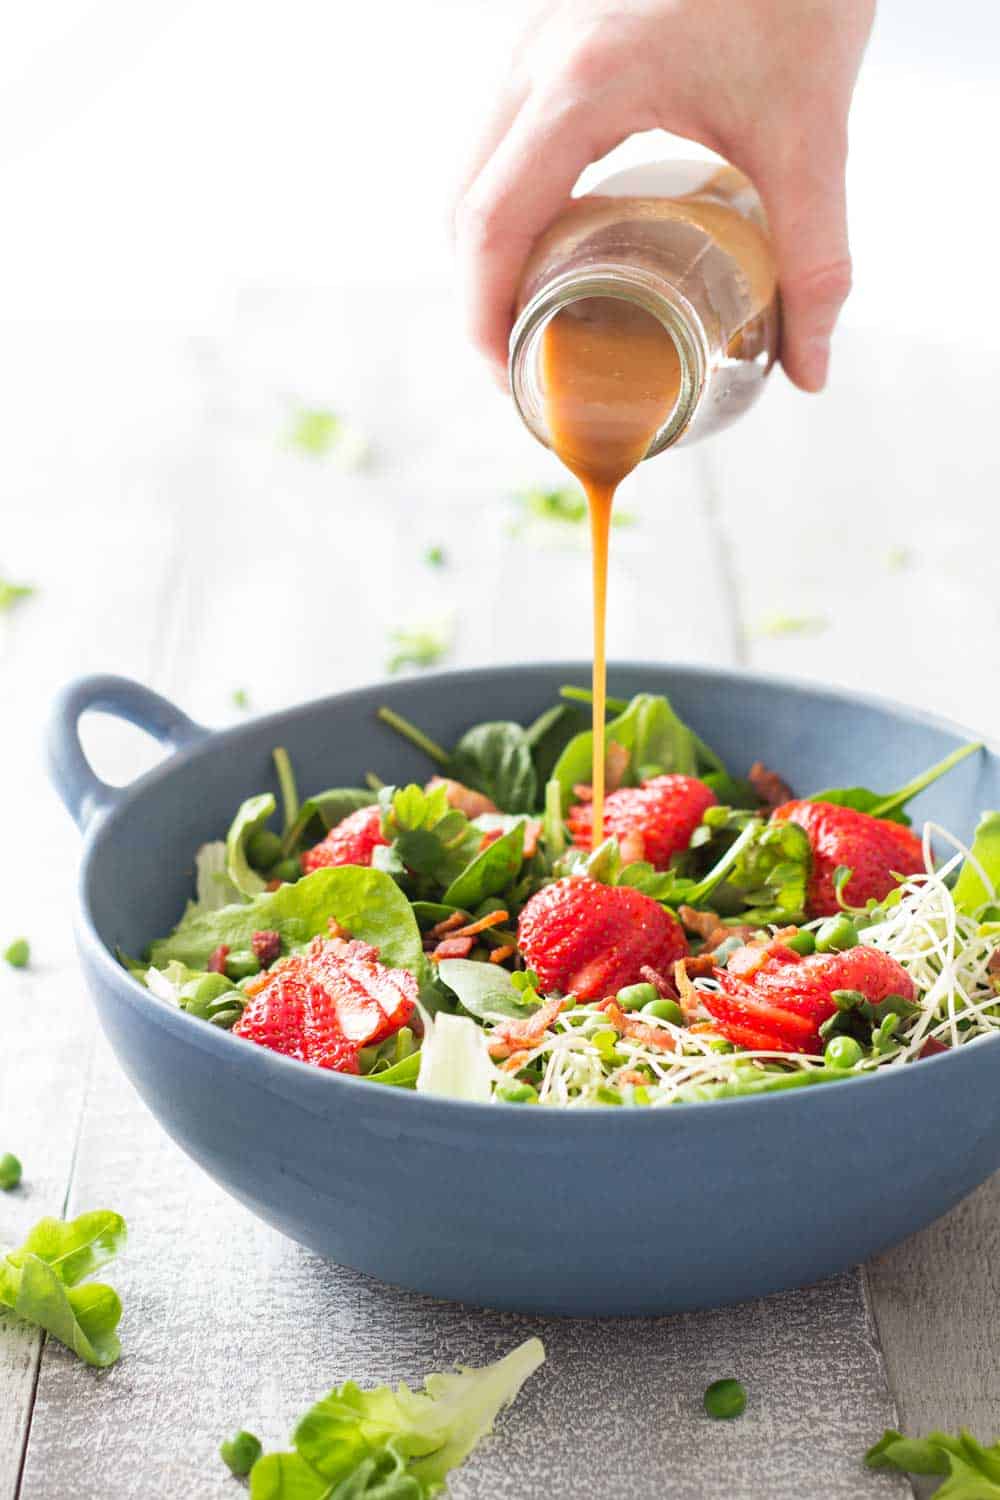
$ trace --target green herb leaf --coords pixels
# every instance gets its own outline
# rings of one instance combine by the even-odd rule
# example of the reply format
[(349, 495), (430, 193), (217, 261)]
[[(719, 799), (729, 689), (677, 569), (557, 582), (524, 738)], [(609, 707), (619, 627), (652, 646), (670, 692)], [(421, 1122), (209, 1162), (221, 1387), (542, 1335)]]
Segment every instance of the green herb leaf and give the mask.
[(442, 902), (468, 910), (475, 908), (483, 900), (504, 890), (516, 876), (523, 862), (525, 824), (523, 819), (505, 834), (477, 854), (444, 891)]
[(11, 610), (19, 603), (32, 596), (36, 591), (34, 585), (17, 585), (0, 578), (0, 613)]
[(449, 623), (439, 621), (398, 627), (389, 632), (390, 651), (386, 663), (386, 670), (391, 674), (395, 674), (407, 667), (426, 668), (435, 665), (447, 655), (451, 647), (453, 631)]
[(524, 1382), (545, 1359), (541, 1341), (532, 1338), (494, 1365), (427, 1377), (422, 1394), (403, 1384), (364, 1391), (351, 1381), (335, 1389), (307, 1413), (292, 1435), (296, 1452), (267, 1455), (258, 1461), (251, 1473), (250, 1500), (412, 1500), (426, 1500), (442, 1491), (448, 1472), (459, 1466), (492, 1427), (499, 1412), (514, 1399)]
[(226, 840), (226, 872), (231, 883), (244, 897), (251, 898), (265, 891), (267, 883), (259, 873), (251, 867), (246, 848), (254, 835), (262, 831), (277, 807), (274, 796), (268, 793), (248, 798), (240, 807), (229, 829)]
[(529, 813), (536, 807), (538, 791), (531, 748), (524, 730), (519, 724), (509, 721), (479, 723), (465, 733), (456, 746), (451, 757), (453, 776), (464, 784), (482, 792), (506, 813)]
[(1000, 811), (986, 811), (981, 816), (970, 852), (971, 858), (966, 859), (961, 869), (953, 894), (956, 909), (967, 915), (976, 916), (985, 905), (994, 901), (1000, 888)]
[(0, 1303), (22, 1318), (46, 1330), (92, 1366), (104, 1367), (117, 1361), (121, 1347), (115, 1332), (121, 1315), (121, 1302), (112, 1288), (97, 1283), (77, 1284), (113, 1258), (125, 1244), (126, 1226), (120, 1215), (101, 1209), (66, 1222), (49, 1218), (38, 1221), (23, 1244), (0, 1262)]
[(425, 968), (421, 938), (407, 899), (391, 877), (379, 870), (353, 866), (320, 869), (291, 885), (258, 895), (244, 905), (231, 905), (212, 912), (195, 911), (185, 915), (171, 935), (150, 945), (149, 962), (159, 970), (175, 959), (195, 971), (204, 971), (210, 956), (221, 944), (237, 951), (248, 950), (255, 930), (275, 930), (281, 935), (285, 952), (299, 948), (318, 935), (327, 934), (331, 917), (351, 935), (376, 946), (385, 965), (403, 967), (420, 976)]
[(866, 1466), (873, 1469), (917, 1474), (946, 1476), (945, 1481), (935, 1492), (935, 1500), (1000, 1500), (1000, 1441), (986, 1448), (964, 1429), (956, 1436), (934, 1431), (923, 1439), (908, 1439), (895, 1430), (886, 1430), (881, 1439), (865, 1455)]

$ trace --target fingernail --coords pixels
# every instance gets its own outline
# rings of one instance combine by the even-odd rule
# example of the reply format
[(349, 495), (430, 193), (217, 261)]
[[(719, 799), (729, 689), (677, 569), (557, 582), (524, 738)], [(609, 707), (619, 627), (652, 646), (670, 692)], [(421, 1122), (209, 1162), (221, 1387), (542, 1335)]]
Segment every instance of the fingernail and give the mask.
[(806, 341), (802, 362), (802, 370), (803, 382), (810, 391), (818, 392), (823, 389), (826, 382), (830, 356), (830, 342), (828, 337), (818, 336)]

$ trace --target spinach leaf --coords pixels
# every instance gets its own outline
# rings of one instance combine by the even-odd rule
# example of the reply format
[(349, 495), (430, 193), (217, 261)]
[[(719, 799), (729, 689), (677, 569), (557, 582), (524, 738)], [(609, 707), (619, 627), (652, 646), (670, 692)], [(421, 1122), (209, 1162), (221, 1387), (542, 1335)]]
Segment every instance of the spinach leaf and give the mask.
[(543, 713), (525, 729), (525, 736), (532, 756), (538, 789), (544, 787), (550, 780), (554, 766), (571, 739), (585, 727), (584, 716), (577, 707), (569, 703), (558, 703)]
[(282, 840), (281, 858), (287, 858), (296, 852), (303, 840), (319, 839), (352, 813), (373, 805), (377, 802), (377, 796), (370, 789), (354, 788), (335, 788), (313, 795), (301, 803), (296, 816), (289, 826)]
[(112, 1288), (95, 1282), (79, 1287), (78, 1283), (115, 1257), (126, 1241), (126, 1225), (120, 1215), (101, 1209), (66, 1222), (49, 1218), (38, 1221), (23, 1244), (0, 1262), (0, 1303), (18, 1316), (43, 1328), (88, 1364), (103, 1368), (117, 1361), (121, 1347), (115, 1332), (121, 1315), (121, 1302)]
[(1000, 811), (986, 811), (981, 816), (970, 853), (972, 858), (965, 859), (953, 892), (956, 909), (971, 917), (977, 915), (983, 906), (995, 900), (996, 894), (1000, 889)]
[(266, 889), (267, 882), (251, 867), (247, 853), (247, 846), (253, 835), (261, 831), (276, 809), (275, 798), (270, 793), (248, 798), (241, 806), (229, 829), (226, 840), (226, 865), (228, 878), (242, 895), (249, 898), (258, 895)]
[(537, 802), (537, 781), (530, 745), (523, 727), (511, 720), (479, 723), (464, 734), (454, 749), (451, 759), (455, 778), (489, 797), (499, 809), (509, 813), (532, 812)]
[(521, 1019), (528, 1017), (537, 1009), (537, 1004), (524, 1003), (523, 992), (515, 987), (509, 973), (496, 965), (465, 959), (444, 959), (437, 965), (440, 978), (454, 992), (464, 1009), (480, 1021), (498, 1017)]
[(332, 1391), (308, 1411), (293, 1432), (294, 1453), (267, 1454), (255, 1464), (250, 1477), (250, 1500), (413, 1500), (427, 1500), (443, 1491), (448, 1472), (459, 1466), (484, 1436), (491, 1432), (498, 1413), (515, 1398), (524, 1382), (544, 1360), (544, 1347), (533, 1337), (492, 1366), (427, 1376), (421, 1393), (403, 1384), (366, 1391), (349, 1381)]
[(522, 820), (513, 828), (475, 856), (472, 860), (453, 880), (443, 894), (443, 903), (471, 910), (488, 897), (499, 893), (512, 881), (520, 869), (523, 859), (525, 824)]
[(849, 807), (879, 818), (909, 826), (912, 821), (903, 810), (907, 803), (970, 755), (982, 748), (982, 743), (978, 742), (960, 747), (892, 794), (880, 794), (863, 787), (826, 789), (811, 796), (808, 800)]
[(194, 970), (205, 971), (209, 956), (222, 944), (234, 950), (250, 949), (254, 930), (276, 930), (282, 937), (284, 952), (305, 945), (312, 937), (327, 933), (331, 917), (353, 936), (377, 946), (383, 964), (406, 968), (420, 976), (425, 965), (420, 934), (408, 901), (391, 876), (376, 869), (344, 866), (320, 869), (296, 882), (262, 894), (243, 905), (232, 905), (214, 912), (186, 914), (170, 936), (154, 942), (149, 949), (149, 963), (161, 969), (174, 959)]

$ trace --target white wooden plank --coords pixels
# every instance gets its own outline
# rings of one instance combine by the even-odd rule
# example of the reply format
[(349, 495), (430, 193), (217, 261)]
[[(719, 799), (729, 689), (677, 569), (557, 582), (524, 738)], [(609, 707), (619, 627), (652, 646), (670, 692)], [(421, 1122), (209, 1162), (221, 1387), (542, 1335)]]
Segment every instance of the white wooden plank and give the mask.
[[(97, 1377), (56, 1345), (46, 1348), (21, 1494), (23, 1500), (69, 1500), (98, 1493), (105, 1500), (174, 1500), (177, 1495), (233, 1496), (233, 1482), (216, 1454), (220, 1438), (244, 1424), (271, 1446), (285, 1445), (294, 1422), (312, 1401), (341, 1379), (418, 1381), (431, 1369), (488, 1362), (533, 1333), (544, 1338), (549, 1360), (501, 1424), (498, 1436), (479, 1451), (450, 1486), (455, 1500), (495, 1494), (501, 1500), (570, 1500), (599, 1493), (653, 1500), (667, 1493), (679, 1500), (831, 1500), (905, 1496), (906, 1481), (863, 1471), (862, 1451), (893, 1418), (870, 1322), (853, 1276), (735, 1308), (665, 1319), (581, 1321), (517, 1317), (434, 1301), (380, 1285), (304, 1252), (231, 1202), (164, 1137), (102, 1046), (82, 1138), (71, 1207), (116, 1206), (130, 1221), (126, 1256), (104, 1273), (124, 1298), (122, 1361)], [(709, 1381), (733, 1373), (745, 1381), (751, 1400), (739, 1422), (712, 1423), (700, 1408)]]

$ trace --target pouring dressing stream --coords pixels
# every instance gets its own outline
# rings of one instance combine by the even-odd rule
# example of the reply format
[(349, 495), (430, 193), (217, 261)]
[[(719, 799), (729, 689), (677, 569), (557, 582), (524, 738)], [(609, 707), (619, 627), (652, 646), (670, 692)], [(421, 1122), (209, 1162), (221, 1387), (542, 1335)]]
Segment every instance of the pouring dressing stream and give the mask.
[(589, 504), (593, 581), (593, 847), (602, 841), (605, 786), (606, 626), (609, 535), (613, 501), (619, 483), (643, 460), (680, 441), (713, 432), (738, 417), (757, 397), (778, 350), (779, 312), (774, 264), (762, 208), (750, 181), (730, 166), (683, 161), (635, 169), (603, 182), (592, 194), (574, 200), (536, 244), (522, 280), (519, 315), (511, 337), (510, 380), (519, 415), (582, 483)]

